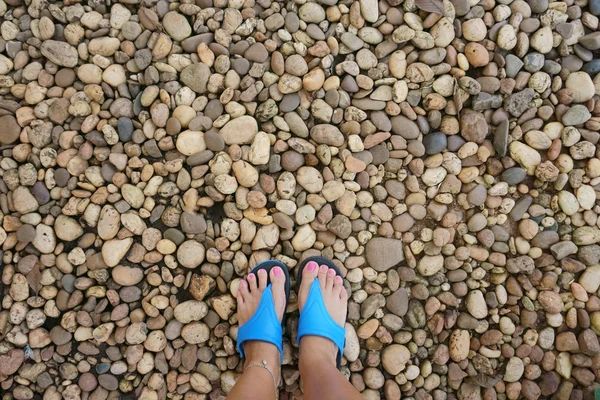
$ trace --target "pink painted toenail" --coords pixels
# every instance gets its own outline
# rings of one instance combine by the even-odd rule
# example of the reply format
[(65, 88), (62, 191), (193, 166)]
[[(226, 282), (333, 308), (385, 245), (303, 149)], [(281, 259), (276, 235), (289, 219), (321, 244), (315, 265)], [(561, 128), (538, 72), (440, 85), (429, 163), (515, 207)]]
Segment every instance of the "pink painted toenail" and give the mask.
[(309, 272), (313, 272), (316, 268), (318, 266), (316, 262), (312, 262), (312, 261), (307, 264), (307, 268)]
[(276, 276), (280, 276), (282, 273), (281, 268), (277, 267), (275, 267), (274, 270), (274, 275)]
[(335, 276), (336, 273), (335, 270), (331, 269), (328, 271), (328, 274), (331, 276)]
[(338, 283), (341, 283), (342, 282), (342, 278), (340, 276), (336, 276), (335, 278)]
[(321, 266), (321, 271), (323, 271), (323, 272), (327, 271), (328, 267), (324, 265)]
[(255, 278), (254, 274), (249, 274), (248, 277), (248, 279), (254, 279)]

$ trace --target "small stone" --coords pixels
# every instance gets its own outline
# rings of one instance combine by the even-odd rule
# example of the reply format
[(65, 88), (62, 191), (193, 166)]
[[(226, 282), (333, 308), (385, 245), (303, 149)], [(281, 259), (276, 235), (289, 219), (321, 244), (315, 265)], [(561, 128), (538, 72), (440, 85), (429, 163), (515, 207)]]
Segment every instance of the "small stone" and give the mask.
[(495, 151), (501, 156), (505, 156), (507, 152), (508, 141), (509, 133), (509, 123), (508, 119), (504, 119), (498, 126), (494, 132), (494, 139), (493, 143)]
[(176, 144), (177, 149), (184, 155), (189, 156), (199, 153), (203, 151), (207, 148), (205, 141), (204, 135), (199, 131), (186, 130), (178, 135), (177, 139)]
[(208, 66), (202, 63), (198, 63), (187, 66), (180, 74), (180, 79), (182, 83), (190, 88), (195, 92), (201, 94), (206, 93), (207, 89), (207, 85), (210, 75), (210, 70)]
[(579, 44), (589, 50), (596, 50), (600, 49), (600, 32), (592, 32), (592, 33), (579, 37)]
[(575, 105), (568, 110), (562, 117), (562, 123), (566, 126), (574, 126), (579, 125), (587, 121), (591, 118), (591, 114), (585, 106), (581, 105)]
[(578, 281), (581, 286), (589, 293), (595, 293), (600, 287), (600, 266), (596, 265), (597, 266), (593, 266), (587, 267), (583, 273), (580, 277)]
[(597, 335), (590, 329), (585, 329), (579, 334), (578, 338), (578, 342), (579, 348), (581, 352), (589, 356), (595, 356), (600, 354), (600, 344)]
[(21, 129), (16, 120), (12, 115), (5, 115), (0, 117), (0, 143), (5, 145), (14, 143), (18, 138), (21, 132)]
[(407, 347), (399, 344), (393, 344), (384, 348), (381, 354), (381, 361), (384, 369), (391, 375), (397, 375), (405, 369), (406, 365), (410, 359), (411, 354)]
[(170, 11), (165, 14), (163, 18), (163, 26), (165, 30), (173, 39), (177, 41), (181, 41), (188, 37), (192, 34), (192, 30), (190, 25), (186, 17), (180, 14), (175, 11)]
[(450, 353), (450, 357), (456, 362), (458, 362), (467, 359), (469, 351), (470, 345), (470, 337), (468, 331), (460, 329), (455, 329), (450, 336), (449, 349)]
[(216, 288), (216, 281), (211, 277), (207, 275), (198, 275), (194, 274), (192, 277), (189, 288), (191, 294), (196, 300), (201, 301)]
[(402, 242), (398, 240), (385, 238), (374, 238), (367, 243), (366, 250), (366, 256), (367, 262), (371, 267), (377, 271), (385, 271), (397, 265), (404, 260), (404, 253), (402, 247)]
[(36, 211), (38, 209), (39, 205), (36, 199), (32, 194), (28, 188), (24, 186), (18, 186), (12, 193), (15, 210), (21, 214), (25, 214)]
[(354, 328), (350, 323), (345, 323), (345, 330), (346, 331), (345, 338), (345, 344), (343, 353), (345, 358), (349, 361), (353, 362), (357, 360), (360, 352), (360, 346), (358, 337)]
[(192, 240), (188, 240), (180, 245), (177, 251), (177, 260), (183, 267), (191, 269), (195, 268), (201, 264), (204, 260), (205, 252), (204, 246), (200, 243), (196, 241)]
[(133, 243), (133, 239), (131, 238), (121, 240), (115, 239), (107, 241), (103, 244), (102, 249), (102, 257), (105, 264), (109, 267), (113, 267), (119, 264), (119, 263), (127, 253)]
[(112, 272), (111, 272), (113, 280), (118, 284), (122, 286), (132, 286), (136, 285), (142, 281), (144, 277), (143, 269), (138, 268), (123, 266), (119, 265), (112, 269)]
[(530, 88), (527, 88), (519, 92), (512, 94), (505, 100), (504, 107), (509, 113), (516, 117), (521, 116), (529, 107), (529, 103), (532, 101), (535, 94), (534, 90)]
[(42, 43), (40, 50), (43, 56), (52, 62), (60, 66), (71, 68), (75, 67), (77, 64), (79, 59), (77, 51), (73, 46), (65, 42), (51, 40), (47, 40)]
[(485, 318), (488, 314), (488, 309), (482, 292), (478, 290), (474, 290), (469, 293), (466, 300), (466, 305), (469, 312), (473, 317), (480, 319)]
[(522, 376), (524, 371), (524, 366), (523, 362), (520, 358), (516, 357), (512, 357), (508, 362), (503, 380), (506, 382), (518, 382)]
[(439, 272), (443, 267), (443, 258), (441, 255), (433, 256), (429, 256), (425, 255), (419, 262), (417, 266), (417, 269), (421, 275), (426, 276), (432, 276)]
[(386, 298), (386, 307), (394, 314), (400, 317), (402, 317), (407, 313), (408, 309), (408, 294), (405, 288), (400, 288), (392, 294)]
[(144, 203), (145, 197), (141, 189), (136, 186), (130, 184), (126, 184), (121, 187), (121, 192), (125, 201), (132, 207), (137, 209), (142, 207), (143, 203)]
[(481, 144), (484, 140), (487, 135), (488, 131), (488, 126), (482, 113), (467, 110), (462, 116), (460, 122), (461, 134), (466, 140)]
[(537, 166), (541, 163), (541, 157), (539, 152), (527, 145), (517, 141), (510, 143), (509, 149), (511, 157), (521, 165), (525, 169), (529, 175), (533, 175)]
[(587, 73), (583, 72), (575, 72), (570, 74), (565, 83), (566, 88), (571, 89), (573, 93), (574, 98), (574, 102), (579, 103), (586, 102), (594, 96), (595, 92), (593, 83), (591, 77)]
[(447, 147), (447, 139), (446, 135), (440, 132), (435, 132), (437, 133), (432, 133), (428, 134), (423, 137), (423, 144), (425, 148), (427, 154), (431, 155), (435, 154), (440, 153)]
[(534, 33), (531, 38), (530, 44), (534, 49), (543, 54), (547, 54), (552, 50), (553, 44), (553, 40), (552, 29), (548, 26), (544, 26)]
[(193, 321), (199, 321), (206, 316), (208, 312), (208, 308), (207, 304), (201, 301), (192, 300), (188, 300), (177, 305), (174, 310), (174, 316), (176, 320), (182, 323), (186, 324)]
[(79, 223), (73, 219), (63, 215), (57, 217), (54, 225), (55, 231), (58, 238), (68, 242), (73, 241), (78, 238), (85, 232)]
[(539, 294), (538, 299), (540, 303), (544, 310), (550, 313), (558, 313), (563, 311), (564, 304), (557, 293), (550, 291), (544, 291)]
[(238, 144), (251, 144), (258, 131), (258, 126), (256, 120), (249, 116), (241, 116), (230, 121), (222, 127), (219, 133), (220, 135), (227, 145)]
[(10, 349), (6, 354), (0, 355), (0, 374), (4, 376), (10, 376), (17, 372), (17, 371), (22, 364), (24, 360), (24, 354), (23, 350), (19, 349)]
[(310, 131), (310, 135), (313, 140), (320, 144), (326, 144), (332, 146), (341, 146), (344, 142), (344, 137), (337, 127), (327, 124), (321, 124), (319, 125), (315, 125)]

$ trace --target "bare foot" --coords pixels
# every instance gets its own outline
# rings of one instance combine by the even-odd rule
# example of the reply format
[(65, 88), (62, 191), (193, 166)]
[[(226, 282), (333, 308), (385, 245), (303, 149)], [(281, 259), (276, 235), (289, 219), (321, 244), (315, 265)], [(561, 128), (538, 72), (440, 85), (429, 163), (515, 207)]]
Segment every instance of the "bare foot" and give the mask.
[[(259, 306), (262, 294), (267, 286), (267, 272), (264, 270), (259, 270), (256, 275), (253, 272), (248, 275), (247, 280), (240, 281), (237, 297), (237, 314), (240, 327), (248, 321), (252, 317)], [(280, 377), (280, 356), (279, 351), (276, 346), (268, 342), (256, 341), (248, 341), (243, 344), (244, 353), (246, 360), (245, 365), (254, 364), (262, 364), (263, 359), (267, 361), (267, 365), (275, 375), (276, 382), (279, 383)], [(284, 314), (286, 305), (285, 286), (285, 276), (280, 267), (275, 267), (270, 270), (271, 288), (275, 310), (279, 322), (281, 322)]]
[[(329, 314), (336, 323), (344, 328), (347, 312), (348, 295), (343, 283), (343, 279), (339, 276), (337, 276), (335, 270), (329, 268), (325, 265), (318, 266), (316, 262), (311, 261), (304, 268), (302, 274), (302, 280), (298, 295), (299, 307), (301, 313), (309, 295), (310, 288), (314, 280), (318, 279), (324, 303)], [(314, 359), (314, 357), (325, 358), (323, 361), (332, 362), (335, 366), (338, 349), (336, 345), (330, 340), (326, 338), (317, 336), (304, 336), (301, 340), (301, 353), (300, 360)]]

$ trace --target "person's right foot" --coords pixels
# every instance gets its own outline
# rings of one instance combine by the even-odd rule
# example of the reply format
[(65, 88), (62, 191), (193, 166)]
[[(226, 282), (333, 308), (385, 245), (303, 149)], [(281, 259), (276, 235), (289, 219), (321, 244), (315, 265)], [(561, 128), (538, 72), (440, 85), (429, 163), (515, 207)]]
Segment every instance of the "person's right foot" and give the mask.
[[(343, 284), (343, 279), (339, 276), (337, 276), (335, 270), (329, 268), (325, 265), (319, 266), (316, 262), (310, 261), (304, 268), (302, 272), (302, 281), (299, 290), (298, 297), (299, 309), (301, 314), (309, 294), (311, 285), (315, 279), (318, 279), (324, 303), (329, 314), (334, 321), (342, 327), (344, 327), (347, 311), (348, 294)], [(324, 356), (335, 365), (338, 349), (336, 345), (330, 340), (326, 338), (318, 336), (304, 336), (301, 340), (301, 354), (300, 359)]]

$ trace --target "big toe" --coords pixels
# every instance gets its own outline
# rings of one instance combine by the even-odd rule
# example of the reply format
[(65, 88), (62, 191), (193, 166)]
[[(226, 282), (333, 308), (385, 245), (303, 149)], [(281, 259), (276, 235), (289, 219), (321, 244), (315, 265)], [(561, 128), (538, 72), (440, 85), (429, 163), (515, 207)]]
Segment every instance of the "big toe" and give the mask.
[(271, 288), (273, 295), (275, 306), (275, 310), (278, 317), (281, 322), (285, 309), (285, 281), (286, 277), (283, 271), (280, 267), (273, 267), (270, 272)]
[(302, 308), (308, 296), (312, 283), (316, 279), (319, 268), (318, 264), (313, 261), (309, 261), (303, 269), (302, 274), (302, 280), (299, 291), (298, 295), (300, 304), (300, 308)]
[(302, 272), (302, 283), (312, 284), (312, 281), (316, 278), (318, 271), (318, 265), (315, 261), (311, 261), (307, 263)]

